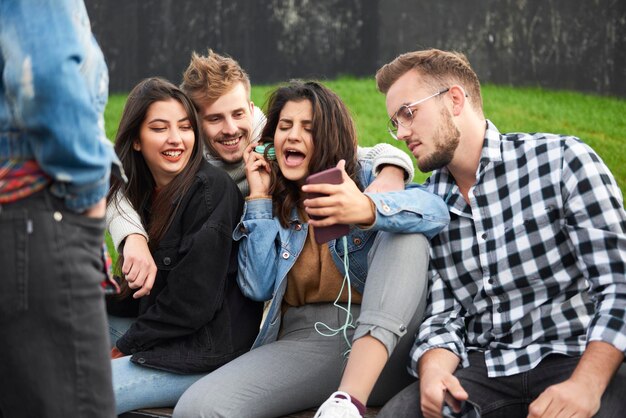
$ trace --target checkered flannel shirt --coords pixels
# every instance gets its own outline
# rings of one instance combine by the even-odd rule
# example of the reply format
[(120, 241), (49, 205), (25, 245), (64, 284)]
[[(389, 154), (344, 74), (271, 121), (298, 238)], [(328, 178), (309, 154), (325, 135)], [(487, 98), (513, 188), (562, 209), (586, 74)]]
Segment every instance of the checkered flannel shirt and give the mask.
[(430, 190), (447, 201), (451, 217), (450, 225), (432, 240), (429, 285), (429, 305), (412, 352), (410, 370), (415, 376), (419, 358), (429, 349), (446, 348), (459, 356), (464, 367), (468, 366), (467, 351), (484, 350), (489, 377), (511, 375), (532, 369), (549, 353), (560, 353), (573, 356), (582, 355), (588, 341), (604, 341), (626, 353), (626, 217), (621, 193), (612, 175), (596, 153), (575, 137), (549, 134), (503, 134), (488, 120), (475, 186), (469, 191), (470, 205), (466, 203), (447, 169), (436, 170), (427, 182)]

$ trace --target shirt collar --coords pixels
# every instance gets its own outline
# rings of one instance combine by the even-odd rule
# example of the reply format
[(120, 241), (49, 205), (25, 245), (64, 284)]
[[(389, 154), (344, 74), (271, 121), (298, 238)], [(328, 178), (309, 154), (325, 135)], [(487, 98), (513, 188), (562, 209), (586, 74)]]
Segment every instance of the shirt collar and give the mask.
[(486, 129), (482, 152), (481, 151), (480, 166), (482, 167), (486, 166), (490, 162), (502, 162), (502, 151), (501, 147), (502, 143), (501, 136), (502, 136), (496, 126), (488, 119), (486, 121)]
[[(433, 192), (443, 198), (451, 212), (461, 216), (471, 217), (471, 208), (464, 200), (454, 179), (446, 166), (442, 168), (434, 171), (427, 182)], [(490, 163), (498, 163), (502, 162), (501, 134), (497, 128), (491, 121), (487, 119), (485, 135), (478, 169), (475, 177), (479, 180), (481, 171)]]

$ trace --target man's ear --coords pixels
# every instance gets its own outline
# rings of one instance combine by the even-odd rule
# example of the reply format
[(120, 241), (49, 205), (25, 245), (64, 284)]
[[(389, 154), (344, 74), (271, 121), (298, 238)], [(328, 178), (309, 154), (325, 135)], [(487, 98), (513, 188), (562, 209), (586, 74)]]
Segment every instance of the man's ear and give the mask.
[(141, 147), (140, 142), (139, 140), (133, 140), (133, 142), (132, 146), (135, 151), (141, 151)]
[(253, 115), (254, 113), (254, 105), (253, 101), (250, 100), (249, 103), (250, 110), (250, 114)]
[(466, 98), (467, 100), (467, 95), (465, 91), (462, 86), (456, 85), (450, 86), (449, 92), (452, 99), (452, 111), (454, 116), (458, 116), (461, 112), (464, 107), (467, 103)]

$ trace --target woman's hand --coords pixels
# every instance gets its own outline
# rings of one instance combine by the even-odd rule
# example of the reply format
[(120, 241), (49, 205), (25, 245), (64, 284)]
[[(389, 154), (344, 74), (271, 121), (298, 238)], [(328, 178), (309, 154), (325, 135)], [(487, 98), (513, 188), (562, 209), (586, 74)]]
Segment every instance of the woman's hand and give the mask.
[(154, 283), (157, 272), (157, 267), (151, 254), (145, 237), (138, 234), (130, 234), (125, 240), (123, 251), (124, 261), (122, 267), (122, 271), (130, 289), (138, 289), (133, 295), (134, 299), (149, 295)]
[(315, 227), (320, 227), (329, 226), (335, 224), (350, 224), (371, 225), (375, 220), (375, 207), (372, 201), (362, 192), (358, 188), (354, 182), (345, 171), (345, 160), (340, 160), (337, 166), (342, 172), (343, 183), (337, 185), (331, 184), (311, 184), (302, 186), (302, 191), (306, 193), (319, 193), (327, 196), (318, 197), (313, 199), (305, 199), (303, 203), (306, 211), (309, 215), (319, 216), (324, 218), (319, 220), (309, 220), (309, 224)]
[(265, 159), (263, 155), (253, 151), (254, 147), (259, 144), (254, 143), (247, 146), (243, 153), (245, 164), (246, 176), (249, 184), (250, 192), (249, 198), (269, 197), (270, 178), (269, 174), (271, 170), (270, 164)]

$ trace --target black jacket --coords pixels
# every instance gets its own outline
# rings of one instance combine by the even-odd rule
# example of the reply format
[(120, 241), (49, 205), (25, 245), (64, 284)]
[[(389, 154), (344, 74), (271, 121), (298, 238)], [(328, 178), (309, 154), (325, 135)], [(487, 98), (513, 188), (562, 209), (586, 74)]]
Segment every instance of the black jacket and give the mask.
[[(140, 299), (137, 308), (137, 319), (130, 328), (117, 342), (118, 349), (124, 354), (132, 354), (131, 361), (146, 366), (178, 373), (193, 373), (210, 372), (249, 350), (258, 332), (262, 313), (262, 304), (245, 298), (237, 285), (237, 243), (232, 240), (232, 232), (242, 213), (243, 199), (235, 184), (225, 172), (203, 161), (194, 183), (184, 197), (172, 223), (153, 254), (158, 270), (154, 286), (149, 295)], [(130, 298), (121, 304), (134, 304)]]

